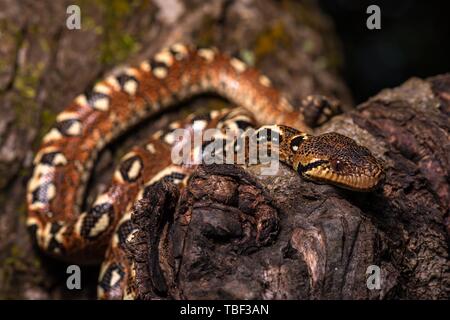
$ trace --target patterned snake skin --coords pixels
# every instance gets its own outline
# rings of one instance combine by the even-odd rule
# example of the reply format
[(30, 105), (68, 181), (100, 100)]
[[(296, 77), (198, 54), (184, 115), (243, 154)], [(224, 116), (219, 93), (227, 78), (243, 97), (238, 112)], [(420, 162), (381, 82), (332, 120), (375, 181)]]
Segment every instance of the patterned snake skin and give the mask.
[[(27, 224), (38, 246), (50, 255), (67, 261), (83, 264), (103, 262), (99, 278), (98, 297), (104, 299), (134, 298), (133, 292), (127, 289), (127, 281), (133, 278), (133, 269), (122, 248), (134, 233), (130, 218), (133, 203), (142, 197), (144, 187), (166, 178), (183, 186), (195, 166), (174, 165), (171, 161), (171, 149), (176, 142), (171, 131), (178, 128), (200, 131), (210, 128), (242, 130), (258, 125), (267, 125), (263, 128), (275, 131), (279, 136), (277, 143), (281, 161), (290, 166), (304, 178), (314, 181), (323, 182), (358, 191), (369, 191), (377, 186), (383, 175), (382, 164), (366, 149), (349, 138), (333, 132), (313, 137), (302, 116), (272, 87), (269, 79), (241, 61), (227, 56), (212, 48), (197, 50), (181, 44), (176, 44), (157, 53), (151, 60), (142, 62), (139, 66), (126, 68), (96, 84), (91, 92), (79, 96), (57, 116), (57, 123), (45, 137), (35, 157), (33, 174), (29, 182), (27, 195), (28, 213)], [(203, 92), (213, 92), (223, 96), (242, 108), (230, 110), (213, 111), (206, 116), (193, 115), (182, 121), (171, 124), (167, 131), (156, 132), (144, 146), (134, 148), (123, 157), (106, 192), (98, 196), (91, 208), (83, 213), (80, 209), (89, 176), (99, 151), (107, 144), (131, 127), (179, 101)]]

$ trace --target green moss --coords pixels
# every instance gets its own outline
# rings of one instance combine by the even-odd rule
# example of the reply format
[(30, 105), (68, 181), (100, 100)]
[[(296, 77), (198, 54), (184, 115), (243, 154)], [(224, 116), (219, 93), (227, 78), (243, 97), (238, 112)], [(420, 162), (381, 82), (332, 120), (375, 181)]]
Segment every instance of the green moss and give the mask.
[[(25, 223), (27, 221), (25, 221), (27, 214), (27, 205), (26, 201), (22, 201), (18, 207), (16, 208), (19, 219), (25, 219), (21, 222)], [(22, 169), (20, 173), (22, 175), (28, 175), (29, 171), (30, 170)]]
[(99, 8), (103, 15), (104, 21), (103, 26), (97, 26), (91, 21), (90, 25), (94, 28), (95, 32), (103, 35), (103, 40), (100, 46), (100, 63), (108, 65), (113, 65), (122, 62), (128, 57), (140, 49), (140, 45), (133, 35), (123, 31), (126, 27), (125, 22), (132, 18), (133, 7), (136, 6), (136, 1), (114, 0), (97, 0), (92, 2)]
[(16, 125), (22, 128), (28, 128), (35, 125), (36, 121), (35, 117), (37, 108), (36, 97), (36, 90), (40, 78), (44, 69), (44, 63), (40, 62), (32, 65), (26, 65), (18, 69), (14, 81), (13, 86), (16, 93), (14, 100), (14, 105), (16, 116)]
[(310, 40), (311, 39), (306, 39), (303, 44), (303, 46), (302, 48), (305, 53), (313, 53), (315, 51), (316, 47), (314, 41)]
[(243, 61), (247, 64), (251, 66), (254, 66), (255, 64), (255, 55), (252, 51), (243, 49), (245, 50), (243, 50), (240, 51), (240, 56)]
[[(309, 27), (316, 32), (323, 35), (324, 44), (324, 48), (321, 53), (326, 58), (317, 63), (317, 67), (324, 68), (329, 68), (336, 69), (343, 65), (343, 59), (336, 42), (337, 40), (332, 32), (333, 31), (330, 27), (327, 21), (328, 17), (322, 14), (315, 3), (310, 1), (302, 1), (302, 2), (290, 0), (283, 0), (281, 3), (281, 7), (292, 15), (295, 20), (299, 24)], [(303, 50), (307, 53), (313, 53), (316, 49), (314, 41), (306, 41), (303, 45)]]
[(280, 47), (291, 47), (292, 44), (292, 40), (290, 36), (286, 31), (285, 27), (282, 21), (276, 21), (267, 29), (262, 32), (256, 39), (253, 51), (254, 55), (255, 63), (257, 63), (264, 57), (271, 54), (276, 51)]
[(43, 38), (45, 37), (40, 37), (39, 40), (39, 45), (42, 50), (46, 53), (49, 53), (51, 49), (51, 46), (48, 40), (49, 39)]
[(103, 32), (103, 28), (97, 24), (96, 20), (92, 17), (85, 15), (83, 17), (82, 23), (82, 27), (84, 30), (88, 30), (93, 31), (97, 34), (102, 34)]
[(26, 255), (22, 248), (14, 244), (13, 244), (6, 253), (6, 257), (0, 261), (0, 283), (2, 283), (0, 290), (1, 296), (7, 298), (14, 286), (15, 279), (19, 273), (24, 273), (30, 270), (28, 264)]
[[(35, 140), (36, 143), (41, 140), (44, 135), (49, 131), (56, 118), (56, 114), (46, 107), (40, 114), (39, 112), (36, 99), (37, 88), (45, 67), (43, 61), (32, 65), (25, 65), (18, 69), (14, 81), (13, 86), (16, 94), (13, 98), (14, 109), (16, 116), (15, 124), (20, 128), (24, 129), (28, 129), (31, 127), (36, 127), (36, 122), (40, 122), (41, 126)], [(29, 173), (25, 172), (22, 174), (26, 175)]]
[(321, 12), (317, 5), (314, 1), (304, 1), (282, 0), (281, 5), (282, 9), (290, 14), (298, 23), (309, 27), (319, 32), (326, 31), (327, 25), (325, 25), (326, 18)]
[(9, 268), (16, 271), (22, 271), (26, 270), (26, 265), (24, 261), (25, 257), (25, 254), (23, 250), (18, 246), (14, 244), (10, 247), (9, 253), (3, 262), (3, 268)]
[(41, 130), (45, 132), (48, 132), (52, 126), (56, 121), (56, 116), (58, 115), (47, 108), (41, 112)]
[(100, 48), (101, 52), (100, 59), (101, 63), (109, 65), (113, 65), (120, 62), (124, 61), (129, 55), (138, 51), (139, 50), (139, 46), (131, 35), (127, 34), (119, 34), (113, 35), (109, 30), (106, 37), (106, 41), (103, 42)]
[[(5, 20), (0, 20), (0, 37), (2, 44), (7, 47), (11, 46), (15, 43), (19, 43), (22, 37), (21, 36), (22, 33), (17, 30), (13, 25), (10, 26), (6, 25)], [(12, 51), (10, 55), (6, 54), (4, 59), (3, 56), (0, 56), (0, 74), (4, 72), (9, 73), (12, 68), (14, 56), (14, 54)], [(2, 89), (0, 87), (0, 92)]]
[(204, 109), (206, 110), (204, 111), (221, 110), (225, 108), (229, 108), (230, 107), (230, 103), (224, 100), (220, 99), (210, 99), (207, 104), (206, 103)]
[(197, 45), (200, 47), (210, 47), (214, 45), (214, 37), (216, 32), (215, 27), (217, 23), (217, 22), (214, 17), (213, 17), (209, 15), (205, 15), (202, 20), (201, 22), (201, 26), (194, 36), (195, 39), (197, 39)]
[(16, 79), (15, 84), (15, 89), (17, 89), (19, 94), (22, 98), (28, 99), (32, 99), (34, 98), (36, 94), (36, 89), (35, 91), (36, 86), (33, 83), (32, 78), (24, 77), (21, 76)]

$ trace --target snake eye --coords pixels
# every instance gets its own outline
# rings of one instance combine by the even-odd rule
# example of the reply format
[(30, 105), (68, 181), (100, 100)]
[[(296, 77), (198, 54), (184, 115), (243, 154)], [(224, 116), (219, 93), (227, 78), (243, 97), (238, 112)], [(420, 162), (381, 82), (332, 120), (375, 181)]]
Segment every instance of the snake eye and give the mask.
[(334, 171), (338, 172), (344, 169), (344, 165), (342, 161), (338, 160), (331, 160), (330, 162), (331, 166)]
[(304, 138), (303, 136), (297, 136), (293, 138), (292, 138), (290, 143), (290, 147), (293, 152), (297, 151), (301, 143), (303, 142)]

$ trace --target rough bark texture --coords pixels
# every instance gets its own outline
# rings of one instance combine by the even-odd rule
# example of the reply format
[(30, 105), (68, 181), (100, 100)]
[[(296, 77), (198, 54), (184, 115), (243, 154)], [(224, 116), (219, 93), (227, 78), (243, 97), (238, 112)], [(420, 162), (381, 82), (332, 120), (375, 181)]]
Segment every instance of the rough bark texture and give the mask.
[[(449, 299), (448, 229), (450, 158), (450, 74), (425, 80), (413, 79), (396, 89), (385, 91), (358, 107), (356, 111), (337, 117), (319, 131), (336, 131), (347, 135), (371, 147), (372, 151), (386, 162), (386, 179), (384, 185), (372, 193), (360, 194), (302, 180), (295, 172), (283, 166), (280, 175), (261, 176), (257, 165), (246, 170), (233, 166), (213, 166), (199, 167), (180, 197), (176, 210), (172, 202), (177, 192), (167, 185), (159, 185), (147, 191), (147, 196), (136, 208), (135, 221), (141, 228), (130, 256), (137, 260), (140, 298), (242, 299)], [(381, 267), (381, 290), (368, 290), (366, 270), (371, 264)], [(171, 197), (171, 206), (164, 209), (165, 219), (160, 217), (161, 204), (153, 198), (163, 189), (167, 189), (158, 198)], [(156, 227), (145, 223), (156, 219), (161, 223)]]
[[(158, 194), (169, 202), (155, 202), (162, 208), (156, 216), (147, 202), (142, 205), (140, 219), (148, 228), (157, 226), (160, 232), (140, 245), (159, 249), (149, 259), (136, 246), (134, 253), (141, 263), (152, 263), (151, 274), (141, 274), (137, 285), (143, 297), (208, 298), (216, 297), (295, 298), (362, 298), (393, 297), (443, 298), (448, 296), (448, 238), (444, 225), (449, 209), (449, 140), (450, 81), (447, 75), (427, 81), (413, 80), (399, 89), (382, 93), (355, 112), (337, 118), (324, 128), (344, 133), (367, 145), (388, 163), (388, 178), (383, 189), (373, 194), (359, 195), (304, 181), (285, 167), (277, 177), (260, 177), (251, 169), (244, 171), (234, 168), (200, 168), (175, 209), (168, 206), (179, 194), (172, 186), (159, 186)], [(82, 291), (68, 291), (65, 286), (67, 265), (47, 258), (32, 247), (24, 223), (26, 215), (25, 188), (31, 172), (33, 154), (58, 113), (78, 94), (84, 91), (118, 64), (137, 62), (152, 55), (166, 45), (179, 41), (205, 46), (213, 45), (261, 69), (295, 106), (307, 94), (320, 93), (339, 98), (348, 112), (351, 101), (344, 84), (336, 74), (340, 59), (339, 51), (329, 22), (310, 1), (179, 1), (79, 1), (82, 15), (82, 30), (66, 29), (66, 7), (74, 1), (24, 1), (0, 0), (0, 209), (0, 298), (94, 298), (98, 267), (82, 268)], [(116, 161), (134, 144), (155, 130), (195, 109), (215, 108), (227, 105), (223, 100), (202, 98), (146, 123), (104, 151), (97, 163), (87, 195), (87, 204), (106, 188)], [(368, 291), (365, 286), (365, 269), (372, 263), (381, 266), (385, 279), (381, 291)], [(170, 238), (175, 247), (159, 245)]]

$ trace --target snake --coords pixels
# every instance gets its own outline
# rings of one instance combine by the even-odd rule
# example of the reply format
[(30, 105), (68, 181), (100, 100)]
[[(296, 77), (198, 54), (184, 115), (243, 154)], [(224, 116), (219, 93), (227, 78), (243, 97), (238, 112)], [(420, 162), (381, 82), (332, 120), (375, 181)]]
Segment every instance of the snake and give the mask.
[[(307, 180), (333, 185), (355, 191), (366, 192), (374, 190), (383, 178), (383, 164), (366, 148), (348, 137), (335, 132), (313, 135), (304, 115), (293, 107), (272, 84), (268, 77), (239, 59), (221, 52), (216, 48), (200, 48), (176, 42), (140, 63), (116, 70), (97, 83), (88, 91), (77, 96), (56, 118), (56, 122), (44, 137), (33, 161), (33, 171), (27, 187), (27, 226), (34, 241), (43, 252), (62, 261), (84, 264), (101, 264), (97, 292), (99, 299), (133, 299), (137, 295), (129, 289), (134, 276), (133, 265), (124, 252), (124, 247), (137, 231), (131, 222), (133, 203), (142, 198), (144, 188), (163, 179), (169, 180), (181, 187), (185, 186), (195, 167), (172, 163), (171, 151), (176, 142), (173, 133), (175, 129), (186, 128), (192, 131), (203, 131), (210, 128), (246, 130), (250, 127), (263, 128), (277, 135), (276, 148), (279, 152), (279, 160)], [(187, 99), (205, 93), (214, 93), (239, 106), (234, 109), (214, 110), (205, 115), (194, 114), (154, 133), (143, 145), (135, 146), (121, 158), (107, 190), (96, 197), (94, 203), (83, 212), (82, 206), (91, 172), (99, 153), (110, 143), (144, 121)], [(275, 148), (275, 140), (266, 134), (265, 143)]]

